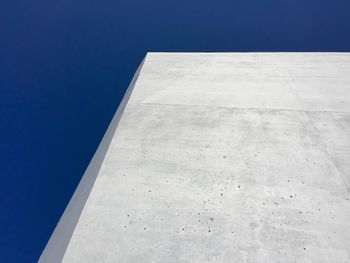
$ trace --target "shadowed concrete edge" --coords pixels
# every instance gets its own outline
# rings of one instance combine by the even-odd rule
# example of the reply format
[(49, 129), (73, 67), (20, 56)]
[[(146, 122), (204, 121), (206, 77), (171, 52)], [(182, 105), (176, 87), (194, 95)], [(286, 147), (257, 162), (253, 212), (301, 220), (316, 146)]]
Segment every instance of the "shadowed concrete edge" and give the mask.
[(42, 263), (51, 262), (49, 263), (61, 262), (63, 258), (78, 221), (91, 191), (114, 134), (117, 128), (122, 115), (132, 92), (141, 70), (145, 60), (144, 58), (137, 69), (119, 106), (95, 153), (84, 174), (78, 185), (78, 186), (57, 225), (38, 261)]

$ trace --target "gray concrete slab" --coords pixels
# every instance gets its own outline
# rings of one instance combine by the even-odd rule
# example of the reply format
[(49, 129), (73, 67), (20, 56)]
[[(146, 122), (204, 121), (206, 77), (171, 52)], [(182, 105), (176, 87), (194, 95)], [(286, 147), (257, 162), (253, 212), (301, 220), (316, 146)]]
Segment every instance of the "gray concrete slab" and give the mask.
[[(63, 262), (350, 262), (350, 53), (148, 53), (135, 86), (105, 156), (93, 187), (63, 257)], [(48, 256), (43, 262), (52, 262)]]

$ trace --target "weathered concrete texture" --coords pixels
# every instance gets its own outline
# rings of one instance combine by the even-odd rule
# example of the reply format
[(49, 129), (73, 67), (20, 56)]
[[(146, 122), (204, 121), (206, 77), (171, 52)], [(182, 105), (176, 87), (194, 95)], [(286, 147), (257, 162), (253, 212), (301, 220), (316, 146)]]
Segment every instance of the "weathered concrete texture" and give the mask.
[(140, 76), (115, 133), (95, 183), (64, 256), (63, 262), (287, 262), (350, 262), (350, 54), (346, 53), (149, 53), (141, 70)]

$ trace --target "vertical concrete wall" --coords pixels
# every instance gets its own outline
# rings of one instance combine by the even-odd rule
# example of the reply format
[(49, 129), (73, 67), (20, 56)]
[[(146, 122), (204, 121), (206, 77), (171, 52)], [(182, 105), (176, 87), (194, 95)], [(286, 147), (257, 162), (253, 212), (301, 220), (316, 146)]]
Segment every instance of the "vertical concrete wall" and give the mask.
[(39, 262), (52, 263), (61, 262), (74, 231), (83, 209), (99, 172), (104, 159), (123, 112), (129, 99), (143, 65), (143, 60), (135, 74), (107, 130), (98, 147), (81, 180), (68, 205), (60, 219), (54, 231), (41, 256)]
[[(62, 262), (295, 262), (350, 262), (350, 81), (350, 53), (149, 53), (144, 63), (138, 79), (105, 155), (94, 184), (64, 253)], [(66, 231), (63, 226), (57, 233)]]

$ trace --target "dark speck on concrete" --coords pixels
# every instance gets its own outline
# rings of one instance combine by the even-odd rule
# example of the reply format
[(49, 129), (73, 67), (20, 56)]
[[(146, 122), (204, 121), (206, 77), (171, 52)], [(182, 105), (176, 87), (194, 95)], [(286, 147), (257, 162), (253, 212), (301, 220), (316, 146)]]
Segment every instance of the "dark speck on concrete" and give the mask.
[(212, 218), (209, 219), (213, 222), (215, 220)]
[(258, 224), (256, 222), (252, 222), (248, 225), (252, 228), (254, 228), (258, 227)]

